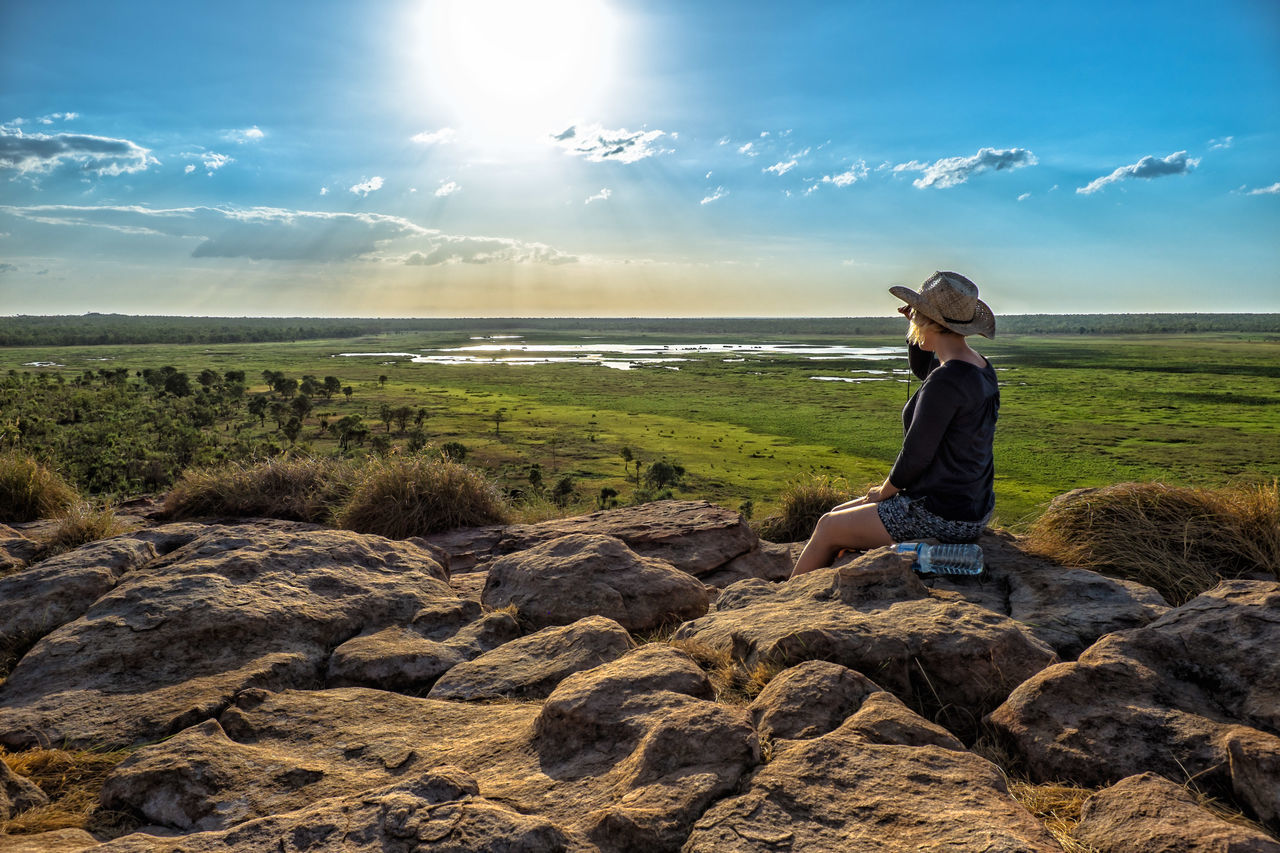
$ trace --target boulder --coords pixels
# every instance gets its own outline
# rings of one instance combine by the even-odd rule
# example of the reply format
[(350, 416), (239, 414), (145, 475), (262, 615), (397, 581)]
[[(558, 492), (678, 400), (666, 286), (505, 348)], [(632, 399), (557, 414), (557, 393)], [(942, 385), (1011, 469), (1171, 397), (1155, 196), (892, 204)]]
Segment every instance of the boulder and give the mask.
[(593, 534), (572, 534), (496, 559), (490, 566), (482, 597), (484, 605), (494, 608), (515, 605), (522, 621), (536, 628), (568, 624), (590, 615), (606, 616), (633, 632), (650, 631), (705, 614), (710, 603), (704, 585), (664, 560), (636, 555), (621, 539)]
[(1145, 625), (1171, 609), (1157, 591), (1133, 581), (1112, 578), (1080, 568), (1062, 566), (1024, 551), (1014, 537), (1004, 532), (991, 532), (980, 538), (987, 573), (983, 579), (940, 575), (923, 581), (932, 589), (954, 591), (970, 601), (1024, 623), (1034, 635), (1050, 645), (1062, 659), (1073, 659), (1104, 634)]
[(221, 716), (160, 743), (141, 748), (113, 770), (102, 791), (105, 807), (136, 812), (155, 824), (189, 830), (227, 831), (263, 819), (407, 781), (442, 765), (454, 766), (474, 778), (479, 796), (560, 828), (568, 839), (580, 834), (603, 850), (677, 850), (697, 818), (712, 800), (729, 792), (758, 760), (756, 737), (746, 710), (708, 702), (712, 689), (705, 676), (689, 658), (667, 646), (651, 644), (604, 665), (568, 676), (542, 705), (517, 701), (486, 704), (421, 699), (365, 688), (242, 692)]
[(785, 543), (781, 544), (760, 540), (755, 548), (733, 559), (715, 571), (699, 577), (705, 584), (722, 589), (740, 580), (757, 579), (776, 582), (788, 579), (795, 562), (803, 548), (804, 543)]
[(451, 625), (441, 610), (452, 609), (464, 614), (478, 615), (480, 608), (477, 603), (464, 599), (443, 600), (417, 613), (411, 626), (391, 626), (352, 638), (335, 649), (328, 663), (326, 683), (329, 687), (364, 686), (409, 693), (420, 693), (429, 689), (441, 675), (459, 664), (474, 658), (520, 636), (520, 628), (514, 616), (505, 612), (488, 613), (460, 625)]
[(687, 853), (736, 853), (785, 850), (860, 851), (948, 850), (1016, 853), (1060, 853), (1061, 849), (1038, 821), (1009, 795), (1003, 775), (994, 765), (966, 751), (943, 731), (916, 715), (879, 690), (838, 729), (815, 738), (792, 742), (752, 777), (743, 792), (720, 801), (698, 820), (683, 849)]
[(1155, 774), (1146, 773), (1126, 778), (1092, 795), (1084, 804), (1079, 822), (1073, 831), (1073, 836), (1100, 853), (1280, 853), (1280, 842), (1254, 828), (1225, 820), (1199, 805), (1185, 788)]
[(34, 807), (48, 804), (49, 800), (43, 791), (34, 783), (13, 771), (5, 762), (0, 761), (0, 823), (21, 812)]
[(567, 626), (554, 626), (506, 643), (467, 662), (459, 662), (435, 683), (427, 697), (434, 699), (447, 699), (465, 701), (502, 699), (545, 699), (562, 680), (573, 673), (600, 665), (619, 658), (631, 648), (633, 642), (626, 630), (614, 620), (592, 615)]
[(589, 851), (594, 848), (543, 818), (524, 814), (479, 796), (476, 779), (454, 767), (444, 766), (421, 771), (388, 786), (322, 800), (298, 810), (252, 820), (231, 828), (174, 838), (134, 833), (98, 848), (103, 853), (220, 853), (227, 850), (309, 850), (320, 849), (377, 853), (420, 850), (484, 853), (491, 851), (533, 853)]
[(994, 732), (1024, 760), (1029, 774), (1039, 781), (1067, 779), (1097, 788), (1149, 770), (1174, 781), (1192, 778), (1219, 796), (1232, 797), (1264, 822), (1280, 819), (1280, 669), (1280, 583), (1258, 581), (1228, 581), (1144, 627), (1105, 636), (1073, 662), (1052, 666), (1021, 685), (989, 717)]
[(773, 678), (750, 705), (753, 720), (760, 735), (772, 739), (808, 739), (833, 731), (862, 706), (867, 696), (883, 689), (860, 673), (829, 661), (811, 660), (788, 668)]
[(763, 661), (790, 666), (808, 660), (827, 660), (861, 672), (927, 717), (935, 718), (961, 737), (973, 737), (981, 716), (997, 706), (1017, 684), (1059, 659), (1020, 622), (969, 602), (954, 592), (928, 590), (910, 569), (910, 559), (888, 547), (869, 552), (847, 566), (816, 571), (777, 586), (760, 580), (738, 582), (725, 590), (707, 616), (684, 623), (674, 636), (728, 651), (749, 667)]
[(250, 687), (314, 686), (322, 682), (330, 649), (362, 632), (393, 624), (405, 624), (432, 602), (457, 602), (440, 566), (417, 546), (344, 531), (280, 531), (247, 526), (213, 527), (168, 555), (135, 568), (80, 616), (44, 637), (21, 660), (0, 689), (0, 743), (12, 748), (54, 744), (73, 746), (123, 746), (164, 737), (219, 713), (237, 691)]
[(703, 501), (668, 500), (602, 511), (579, 517), (556, 519), (528, 525), (504, 525), (462, 529), (425, 537), (428, 542), (445, 550), (450, 556), (451, 571), (461, 573), (470, 571), (498, 557), (571, 534), (607, 535), (621, 539), (638, 555), (666, 560), (681, 570), (694, 575), (708, 574), (755, 547), (758, 539), (738, 513)]
[(39, 542), (26, 536), (17, 530), (4, 524), (0, 524), (0, 576), (19, 570), (37, 558), (42, 548)]

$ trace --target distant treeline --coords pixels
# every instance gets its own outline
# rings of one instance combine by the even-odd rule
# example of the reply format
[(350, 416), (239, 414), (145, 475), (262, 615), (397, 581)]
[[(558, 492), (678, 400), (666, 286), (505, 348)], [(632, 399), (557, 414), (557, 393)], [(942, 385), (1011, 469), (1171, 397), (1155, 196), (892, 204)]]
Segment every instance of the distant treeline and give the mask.
[[(76, 316), (0, 316), (0, 347), (148, 344), (225, 344), (347, 338), (391, 332), (607, 332), (686, 335), (737, 335), (759, 339), (835, 335), (873, 336), (901, 334), (903, 326), (900, 317), (824, 318), (430, 318), (406, 319), (242, 318), (139, 316), (94, 313)], [(1151, 313), (1147, 314), (1045, 314), (1005, 315), (998, 318), (998, 332), (1010, 334), (1089, 335), (1215, 332), (1280, 333), (1280, 314)]]

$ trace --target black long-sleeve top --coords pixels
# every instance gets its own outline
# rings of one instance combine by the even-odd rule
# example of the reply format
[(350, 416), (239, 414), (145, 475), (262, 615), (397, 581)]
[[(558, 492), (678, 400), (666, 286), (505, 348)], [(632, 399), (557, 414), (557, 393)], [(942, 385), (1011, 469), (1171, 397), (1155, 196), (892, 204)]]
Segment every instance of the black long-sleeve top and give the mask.
[(889, 481), (910, 499), (923, 499), (926, 509), (944, 518), (959, 521), (980, 521), (994, 508), (993, 481), (994, 477), (993, 442), (1000, 401), (996, 374), (989, 361), (983, 368), (954, 358), (942, 366), (932, 354), (909, 345), (909, 360), (912, 371), (924, 381), (903, 409), (904, 442), (889, 476)]

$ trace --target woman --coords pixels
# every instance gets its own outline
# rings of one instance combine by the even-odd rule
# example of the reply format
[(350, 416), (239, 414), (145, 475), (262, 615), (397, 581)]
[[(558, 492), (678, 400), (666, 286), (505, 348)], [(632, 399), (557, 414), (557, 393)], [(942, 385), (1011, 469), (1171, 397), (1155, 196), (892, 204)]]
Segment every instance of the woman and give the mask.
[(966, 277), (953, 272), (935, 272), (917, 292), (897, 285), (889, 291), (908, 304), (898, 310), (911, 321), (908, 336), (910, 369), (924, 381), (903, 409), (904, 437), (902, 449), (884, 482), (863, 496), (836, 507), (821, 518), (793, 570), (792, 578), (828, 565), (841, 549), (863, 550), (904, 541), (931, 538), (946, 542), (972, 542), (979, 537), (994, 508), (992, 447), (999, 406), (997, 375), (988, 361), (970, 347), (965, 337), (976, 333), (993, 339), (996, 325), (990, 308), (978, 298), (978, 287)]

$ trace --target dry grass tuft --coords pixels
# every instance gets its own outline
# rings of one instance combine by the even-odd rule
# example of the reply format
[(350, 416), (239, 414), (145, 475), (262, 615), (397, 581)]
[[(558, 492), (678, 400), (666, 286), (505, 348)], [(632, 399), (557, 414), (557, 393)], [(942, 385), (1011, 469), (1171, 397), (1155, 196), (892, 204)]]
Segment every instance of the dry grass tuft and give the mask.
[(781, 514), (763, 519), (759, 524), (757, 532), (761, 538), (774, 542), (796, 542), (808, 539), (821, 516), (836, 506), (855, 497), (845, 480), (824, 475), (813, 475), (808, 478), (788, 482), (780, 497)]
[(110, 507), (96, 508), (86, 502), (78, 502), (59, 518), (59, 523), (52, 533), (43, 543), (43, 556), (47, 557), (73, 550), (85, 544), (113, 537), (128, 532), (133, 526), (119, 519)]
[(680, 640), (671, 639), (662, 641), (688, 655), (706, 672), (715, 692), (715, 701), (733, 705), (748, 705), (754, 700), (774, 676), (783, 670), (784, 666), (761, 662), (749, 667), (733, 658), (729, 650), (710, 646), (695, 640)]
[(345, 460), (302, 457), (272, 459), (254, 464), (233, 463), (213, 468), (185, 472), (165, 498), (165, 511), (172, 519), (208, 516), (267, 517), (326, 524), (351, 492), (360, 469)]
[(24, 522), (51, 517), (72, 506), (81, 500), (75, 489), (59, 476), (32, 458), (15, 452), (0, 453), (0, 521), (11, 522)]
[(337, 526), (363, 533), (373, 533), (396, 539), (430, 534), (462, 527), (506, 523), (509, 517), (507, 508), (495, 487), (482, 473), (460, 463), (440, 458), (413, 457), (373, 461), (364, 469), (349, 498), (334, 520)]
[(1082, 807), (1087, 799), (1095, 792), (1091, 789), (1059, 784), (1035, 784), (1012, 780), (1009, 784), (1010, 795), (1044, 824), (1046, 828), (1067, 853), (1097, 853), (1096, 849), (1074, 837), (1074, 829), (1080, 820)]
[(1172, 605), (1181, 605), (1225, 579), (1261, 574), (1280, 578), (1280, 490), (1275, 482), (1269, 485), (1238, 486), (1215, 489), (1176, 487), (1155, 483), (1127, 483), (1096, 489), (1078, 490), (1057, 498), (1034, 524), (1028, 538), (1029, 548), (1064, 564), (1083, 567), (1114, 576), (1134, 580), (1157, 589)]
[(14, 772), (26, 777), (39, 786), (50, 799), (49, 804), (25, 811), (0, 825), (0, 832), (15, 835), (32, 834), (67, 828), (81, 828), (100, 836), (112, 838), (131, 832), (141, 824), (133, 816), (104, 809), (99, 805), (99, 793), (109, 773), (131, 753), (127, 750), (111, 751), (74, 751), (38, 748), (15, 753), (0, 750), (0, 757)]

